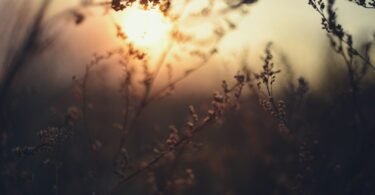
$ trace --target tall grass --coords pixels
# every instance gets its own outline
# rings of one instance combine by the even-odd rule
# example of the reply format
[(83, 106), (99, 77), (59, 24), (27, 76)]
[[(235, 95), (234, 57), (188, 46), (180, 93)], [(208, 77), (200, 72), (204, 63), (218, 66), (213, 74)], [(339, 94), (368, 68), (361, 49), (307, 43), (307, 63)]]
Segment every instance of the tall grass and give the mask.
[[(256, 1), (229, 1), (226, 8), (215, 10), (217, 1), (208, 1), (208, 5), (201, 10), (185, 15), (184, 9), (192, 2), (186, 0), (182, 11), (178, 13), (171, 11), (174, 1), (164, 0), (137, 1), (146, 9), (158, 8), (167, 17), (173, 18), (174, 26), (170, 36), (171, 42), (161, 54), (155, 66), (151, 66), (150, 54), (135, 45), (129, 40), (119, 24), (113, 23), (116, 38), (124, 43), (121, 47), (102, 53), (94, 54), (81, 74), (73, 75), (69, 89), (61, 92), (53, 102), (45, 102), (40, 94), (35, 101), (28, 96), (22, 98), (16, 94), (17, 86), (13, 84), (22, 67), (27, 65), (27, 57), (41, 54), (32, 52), (43, 37), (40, 33), (48, 20), (43, 17), (51, 1), (43, 1), (24, 40), (15, 53), (9, 55), (2, 80), (0, 99), (2, 140), (1, 145), (1, 180), (0, 193), (6, 194), (216, 194), (375, 194), (374, 137), (374, 91), (372, 54), (373, 40), (363, 43), (363, 49), (354, 48), (353, 37), (338, 22), (334, 1), (311, 0), (307, 2), (319, 15), (331, 46), (326, 62), (324, 85), (317, 91), (311, 91), (309, 81), (294, 72), (286, 57), (274, 51), (271, 43), (267, 44), (261, 58), (262, 62), (253, 67), (245, 55), (237, 74), (231, 76), (232, 80), (222, 80), (212, 92), (212, 97), (195, 96), (172, 98), (181, 88), (181, 83), (207, 66), (212, 58), (219, 54), (224, 55), (218, 48), (227, 35), (235, 30), (247, 12), (245, 8)], [(212, 14), (219, 14), (226, 21), (217, 24), (210, 34), (209, 47), (202, 48), (200, 39), (183, 30), (183, 17), (195, 17), (203, 20)], [(87, 16), (83, 11), (93, 6), (116, 12), (124, 11), (136, 1), (132, 0), (114, 0), (109, 2), (83, 1), (82, 5), (67, 11), (77, 25), (84, 23)], [(174, 48), (187, 46), (188, 59), (197, 59), (197, 63), (177, 74), (170, 60)], [(121, 77), (115, 89), (107, 87), (107, 68), (119, 69)], [(233, 13), (241, 13), (238, 21), (231, 21), (227, 16)], [(354, 1), (359, 5), (367, 8), (372, 6), (372, 2)], [(158, 83), (163, 74), (167, 76), (165, 83)], [(281, 81), (283, 75), (287, 82)]]

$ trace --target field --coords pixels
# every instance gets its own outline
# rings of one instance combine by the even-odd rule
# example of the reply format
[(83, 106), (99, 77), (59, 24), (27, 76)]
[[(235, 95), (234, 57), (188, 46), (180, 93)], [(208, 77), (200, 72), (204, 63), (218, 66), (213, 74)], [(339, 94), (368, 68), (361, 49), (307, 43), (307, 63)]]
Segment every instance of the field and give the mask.
[(250, 194), (343, 195), (375, 195), (375, 15), (375, 0), (353, 0), (282, 0), (34, 0), (0, 0), (0, 67), (0, 194), (70, 195), (149, 194), (155, 195), (192, 194), (246, 195)]

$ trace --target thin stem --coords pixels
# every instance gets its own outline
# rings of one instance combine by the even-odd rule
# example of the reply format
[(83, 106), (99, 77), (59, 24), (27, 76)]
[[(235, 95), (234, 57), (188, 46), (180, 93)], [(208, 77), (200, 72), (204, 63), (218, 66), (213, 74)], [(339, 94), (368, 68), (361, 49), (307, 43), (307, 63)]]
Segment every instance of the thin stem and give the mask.
[[(365, 57), (358, 52), (358, 50), (357, 50), (351, 46), (351, 45), (347, 40), (343, 39), (343, 37), (336, 36), (330, 29), (326, 28), (327, 32), (334, 35), (340, 40), (340, 42), (344, 43), (346, 46), (351, 47), (354, 51), (356, 56), (357, 56), (366, 63), (369, 67), (375, 71), (375, 67), (370, 61), (370, 60)], [(319, 6), (315, 3), (317, 2), (313, 2), (316, 7), (317, 12), (319, 13), (324, 20), (328, 21), (328, 19), (324, 13), (318, 8)]]
[[(138, 121), (141, 115), (146, 108), (150, 102), (148, 100), (151, 93), (153, 87), (162, 67), (165, 63), (170, 53), (171, 52), (175, 42), (173, 39), (172, 41), (170, 41), (166, 49), (157, 63), (156, 68), (152, 76), (151, 82), (150, 83), (147, 87), (144, 95), (141, 100), (139, 107), (136, 111), (136, 112), (134, 116), (128, 127), (127, 121), (124, 126), (123, 124), (124, 131), (121, 137), (119, 146), (117, 151), (115, 154), (114, 158), (115, 160), (120, 153), (121, 149), (125, 144), (128, 137), (129, 131), (134, 128), (134, 127)], [(186, 11), (187, 3), (186, 1), (181, 12), (181, 15)], [(174, 25), (174, 29), (176, 29), (179, 23), (175, 23)], [(128, 116), (128, 111), (126, 111), (127, 113), (126, 115)]]
[[(110, 191), (111, 194), (115, 192), (121, 185), (125, 184), (131, 180), (135, 177), (142, 173), (149, 168), (157, 163), (161, 159), (168, 154), (174, 151), (175, 151), (175, 149), (187, 141), (191, 139), (191, 137), (185, 136), (177, 142), (174, 146), (167, 150), (162, 152), (157, 156), (146, 164), (146, 165), (139, 168), (135, 171), (126, 177), (122, 179), (113, 186)], [(210, 124), (211, 120), (212, 122), (214, 118), (209, 118), (209, 120), (202, 123), (196, 127), (195, 128), (193, 131), (193, 133), (194, 135), (199, 132), (203, 129)]]
[(82, 102), (81, 106), (82, 112), (82, 118), (83, 128), (86, 133), (87, 133), (88, 137), (88, 143), (90, 148), (93, 146), (91, 146), (93, 139), (93, 137), (88, 127), (87, 114), (87, 82), (89, 77), (89, 73), (91, 68), (90, 66), (86, 66), (85, 71), (84, 77), (83, 78), (81, 90), (82, 90)]
[(212, 52), (208, 57), (197, 66), (195, 68), (191, 69), (187, 72), (173, 81), (169, 83), (163, 87), (158, 90), (149, 98), (148, 103), (152, 102), (158, 99), (167, 91), (173, 86), (174, 86), (182, 81), (191, 75), (195, 72), (199, 70), (208, 64), (209, 61), (213, 56), (217, 52)]
[[(194, 127), (191, 131), (191, 136), (186, 135), (182, 138), (177, 141), (173, 146), (174, 147), (168, 147), (168, 149), (162, 152), (146, 164), (146, 165), (139, 168), (135, 171), (115, 184), (110, 190), (110, 194), (114, 193), (121, 185), (125, 184), (157, 163), (161, 159), (168, 154), (176, 150), (179, 146), (183, 146), (189, 141), (198, 133), (203, 130), (214, 121), (216, 117), (219, 113), (220, 111), (215, 109), (215, 113), (206, 117), (200, 124)], [(237, 83), (227, 91), (227, 94), (233, 92), (237, 87), (242, 86), (243, 86), (243, 83)]]
[(370, 5), (372, 4), (369, 5), (365, 3), (367, 2), (361, 3), (360, 1), (356, 0), (352, 1), (354, 0), (350, 0), (348, 1), (356, 4), (361, 7), (369, 9), (375, 9), (375, 5)]

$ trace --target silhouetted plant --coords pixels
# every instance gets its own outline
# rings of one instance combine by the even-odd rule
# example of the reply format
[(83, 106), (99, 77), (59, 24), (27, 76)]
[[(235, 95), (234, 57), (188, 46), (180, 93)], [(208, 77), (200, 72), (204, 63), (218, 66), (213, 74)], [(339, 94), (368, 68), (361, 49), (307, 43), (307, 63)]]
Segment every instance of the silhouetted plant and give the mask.
[[(363, 78), (367, 75), (369, 67), (374, 72), (375, 68), (370, 59), (368, 54), (367, 54), (369, 50), (367, 48), (364, 56), (358, 50), (353, 47), (353, 40), (352, 35), (346, 32), (345, 31), (341, 24), (337, 23), (337, 15), (335, 9), (334, 11), (335, 0), (328, 0), (327, 5), (321, 0), (318, 1), (314, 0), (309, 0), (309, 4), (321, 15), (323, 28), (327, 31), (327, 34), (331, 44), (331, 46), (344, 60), (347, 68), (347, 72), (349, 81), (349, 85), (351, 89), (352, 100), (353, 108), (355, 113), (356, 121), (358, 120), (363, 122), (364, 118), (358, 100), (358, 96), (360, 92), (360, 83)], [(356, 60), (357, 57), (361, 59), (365, 63), (358, 63)], [(357, 1), (361, 4), (364, 5), (365, 1)], [(370, 47), (372, 43), (367, 43), (368, 47)]]
[[(309, 4), (321, 15), (323, 28), (327, 32), (332, 49), (344, 59), (350, 83), (346, 86), (337, 85), (341, 80), (339, 70), (322, 83), (326, 86), (333, 86), (333, 90), (328, 90), (323, 87), (316, 89), (310, 86), (310, 81), (294, 73), (294, 68), (284, 55), (280, 63), (271, 43), (266, 46), (259, 71), (253, 71), (246, 52), (232, 81), (222, 80), (218, 89), (207, 99), (189, 94), (174, 100), (171, 96), (179, 90), (187, 90), (180, 86), (182, 82), (213, 62), (215, 56), (219, 57), (221, 42), (236, 29), (247, 12), (245, 7), (258, 1), (250, 0), (225, 0), (223, 4), (217, 5), (215, 0), (208, 0), (203, 8), (186, 14), (186, 8), (191, 1), (182, 1), (182, 9), (174, 14), (171, 0), (112, 0), (104, 1), (82, 0), (80, 5), (64, 11), (75, 24), (82, 24), (87, 18), (86, 9), (95, 6), (105, 9), (105, 14), (124, 11), (131, 6), (140, 5), (143, 10), (158, 9), (174, 23), (169, 36), (170, 42), (160, 54), (157, 60), (152, 61), (148, 52), (132, 44), (122, 26), (113, 21), (114, 33), (122, 47), (93, 55), (81, 72), (72, 77), (74, 97), (65, 96), (66, 92), (56, 95), (59, 102), (50, 109), (55, 114), (50, 118), (39, 114), (40, 104), (29, 108), (33, 116), (26, 114), (30, 121), (40, 117), (45, 128), (37, 131), (38, 140), (33, 140), (31, 146), (22, 146), (27, 135), (12, 134), (12, 160), (5, 151), (1, 156), (0, 192), (7, 194), (49, 193), (65, 194), (221, 194), (372, 194), (374, 151), (373, 136), (373, 84), (369, 76), (373, 67), (370, 57), (373, 42), (367, 42), (356, 49), (351, 35), (338, 23), (334, 0), (309, 0)], [(200, 20), (208, 19), (212, 13), (218, 19), (208, 38), (199, 38), (184, 27), (184, 16)], [(24, 127), (21, 133), (41, 125), (37, 122), (23, 125), (23, 104), (9, 104), (9, 118), (18, 120), (7, 122), (16, 124), (9, 129)], [(114, 89), (106, 89), (106, 71), (110, 68), (118, 73)], [(358, 5), (368, 8), (374, 3), (363, 1), (355, 1)], [(190, 66), (180, 71), (176, 67), (187, 61)], [(232, 12), (239, 12), (238, 21), (228, 16)], [(56, 20), (55, 16), (47, 20), (46, 24), (53, 24)], [(329, 65), (342, 65), (333, 58)], [(350, 101), (345, 98), (348, 90), (351, 95)], [(21, 100), (32, 105), (34, 101)], [(178, 106), (187, 111), (180, 113)], [(200, 88), (199, 81), (194, 88)], [(276, 133), (276, 125), (280, 131)]]
[(375, 9), (375, 0), (365, 1), (367, 0), (350, 0), (348, 1), (353, 2), (362, 7), (371, 9)]
[[(148, 162), (142, 164), (133, 172), (126, 176), (122, 178), (112, 187), (111, 191), (113, 192), (117, 190), (122, 185), (126, 183), (135, 177), (153, 166), (157, 163), (163, 158), (167, 155), (175, 151), (179, 147), (191, 141), (192, 138), (198, 133), (203, 130), (209, 125), (217, 120), (221, 118), (228, 109), (232, 109), (236, 104), (240, 95), (237, 91), (241, 91), (241, 90), (244, 85), (245, 80), (237, 78), (241, 76), (236, 76), (237, 83), (233, 87), (229, 88), (223, 85), (223, 93), (215, 92), (213, 95), (212, 103), (212, 108), (208, 110), (206, 115), (205, 115), (200, 120), (193, 106), (189, 106), (189, 110), (193, 121), (187, 122), (187, 126), (184, 135), (180, 138), (179, 134), (179, 130), (174, 126), (170, 126), (171, 131), (167, 138), (165, 142), (166, 147), (159, 149), (154, 149), (157, 155)], [(190, 179), (194, 178), (190, 169), (188, 173)], [(233, 101), (230, 96), (232, 93), (235, 98)]]
[(276, 76), (282, 71), (274, 69), (273, 56), (271, 52), (271, 43), (269, 43), (265, 50), (264, 63), (262, 67), (262, 71), (259, 73), (255, 73), (255, 79), (257, 80), (257, 84), (260, 94), (260, 103), (266, 111), (279, 120), (279, 127), (280, 131), (284, 134), (289, 134), (290, 132), (287, 121), (286, 116), (286, 105), (284, 101), (280, 100), (276, 102), (273, 92), (273, 86), (276, 80)]

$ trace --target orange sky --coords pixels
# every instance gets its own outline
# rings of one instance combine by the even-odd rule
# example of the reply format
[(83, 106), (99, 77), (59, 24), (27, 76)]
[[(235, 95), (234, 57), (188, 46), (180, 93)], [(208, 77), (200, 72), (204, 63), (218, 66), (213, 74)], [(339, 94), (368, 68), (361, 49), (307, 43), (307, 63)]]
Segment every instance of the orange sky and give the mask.
[[(250, 7), (250, 11), (240, 24), (239, 29), (227, 36), (223, 41), (219, 47), (220, 51), (220, 56), (213, 59), (210, 65), (192, 77), (191, 82), (205, 78), (205, 82), (199, 84), (208, 87), (215, 85), (223, 78), (228, 78), (237, 71), (239, 62), (232, 61), (238, 59), (247, 51), (249, 61), (253, 65), (259, 64), (259, 58), (266, 43), (270, 41), (274, 42), (276, 50), (285, 53), (295, 66), (296, 72), (301, 75), (305, 76), (309, 81), (314, 81), (320, 69), (320, 65), (326, 56), (326, 51), (324, 48), (327, 40), (324, 32), (321, 28), (320, 19), (317, 13), (307, 5), (307, 1), (299, 0), (260, 0), (259, 2)], [(61, 79), (82, 69), (81, 65), (87, 63), (94, 52), (99, 53), (105, 51), (114, 47), (119, 42), (113, 42), (114, 32), (112, 24), (108, 23), (109, 19), (108, 16), (103, 16), (103, 10), (87, 10), (88, 19), (84, 24), (79, 26), (60, 24), (65, 29), (60, 38), (70, 40), (69, 42), (61, 41), (59, 46), (50, 52), (57, 54), (58, 58), (68, 59), (72, 62), (68, 65), (61, 60), (57, 60), (54, 62), (56, 69), (60, 74)], [(368, 40), (375, 31), (375, 24), (372, 19), (375, 19), (375, 12), (371, 10), (366, 10), (344, 0), (340, 0), (338, 4), (339, 21), (344, 24), (345, 29), (354, 35), (354, 40)], [(51, 15), (55, 13), (75, 5), (79, 1), (75, 0), (56, 0), (53, 4)], [(207, 1), (201, 0), (193, 0), (198, 6)], [(183, 62), (178, 66), (185, 66)]]

